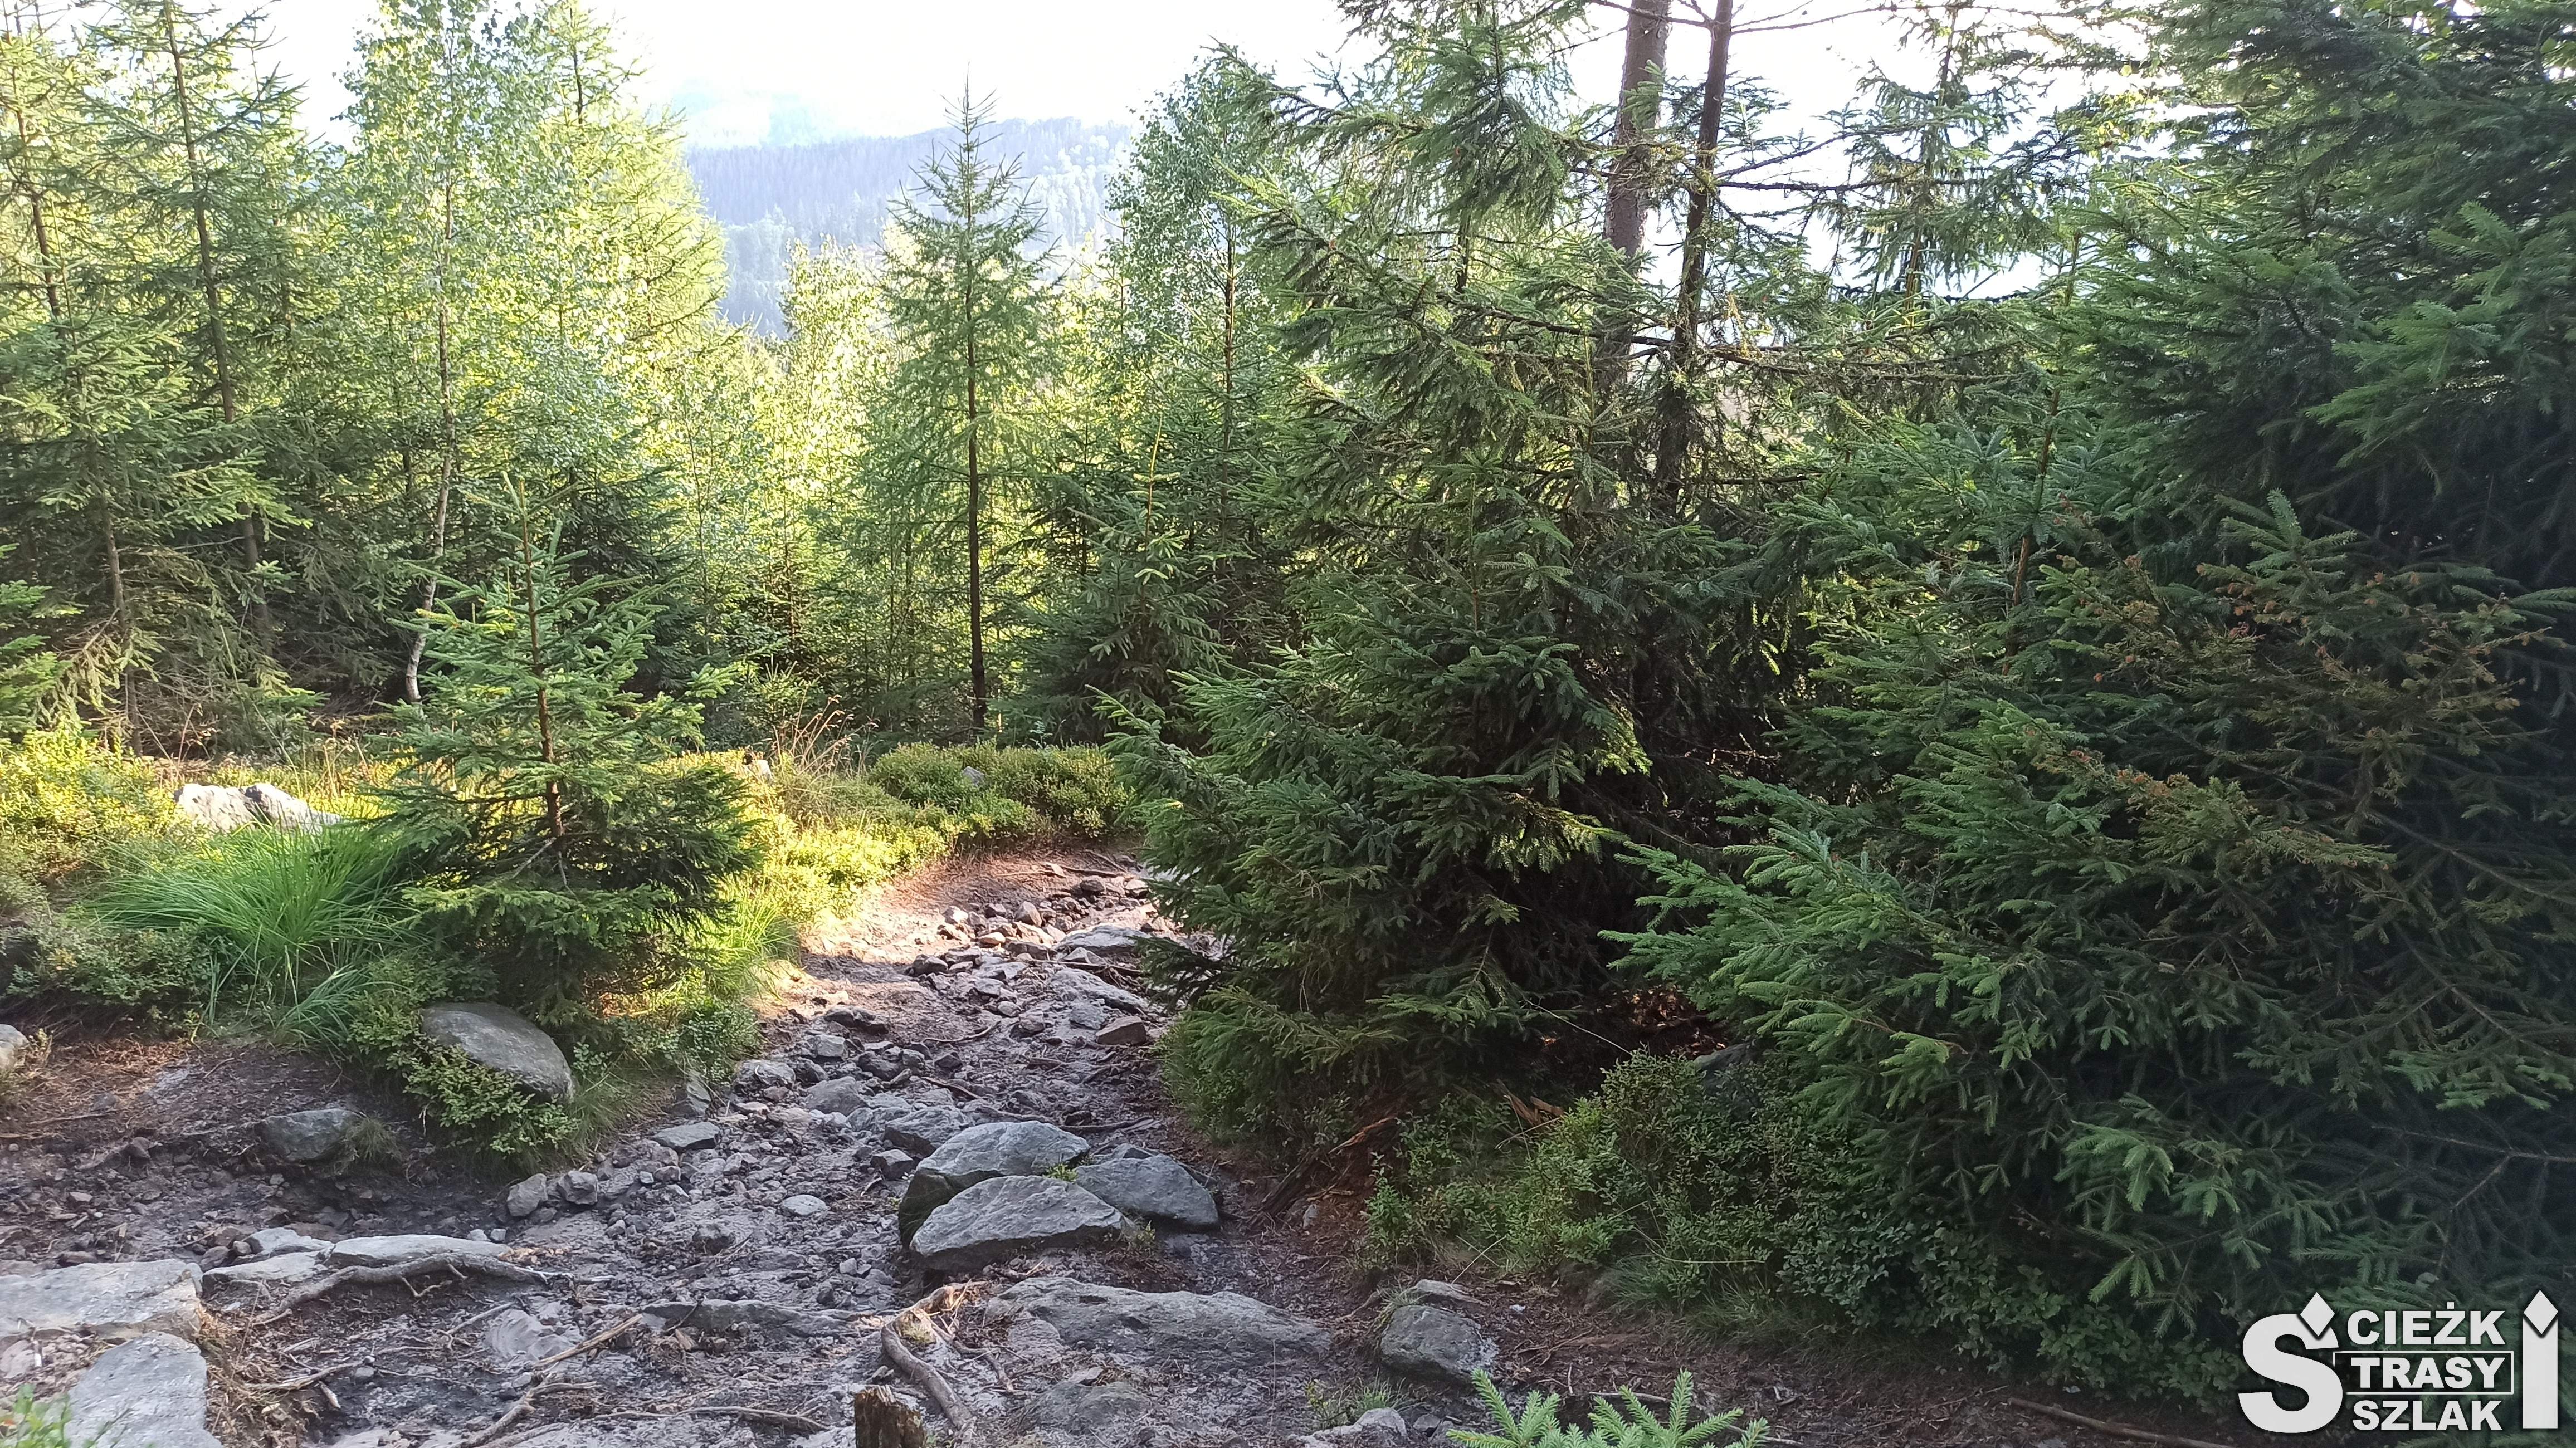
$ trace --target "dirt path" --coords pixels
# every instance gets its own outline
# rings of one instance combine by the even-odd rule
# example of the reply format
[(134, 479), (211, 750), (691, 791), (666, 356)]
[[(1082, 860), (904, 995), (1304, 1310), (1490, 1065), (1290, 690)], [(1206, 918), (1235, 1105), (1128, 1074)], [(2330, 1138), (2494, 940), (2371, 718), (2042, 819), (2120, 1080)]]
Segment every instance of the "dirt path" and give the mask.
[[(1172, 1113), (1146, 1049), (1162, 1017), (1133, 991), (1133, 937), (1161, 930), (1129, 861), (1080, 850), (956, 860), (878, 893), (845, 919), (819, 923), (766, 1028), (766, 1052), (706, 1102), (681, 1098), (577, 1169), (515, 1186), (465, 1178), (411, 1138), (395, 1173), (308, 1174), (263, 1154), (252, 1125), (273, 1113), (343, 1102), (395, 1121), (401, 1109), (321, 1066), (257, 1047), (72, 1043), (0, 1115), (0, 1385), (68, 1383), (123, 1329), (11, 1338), (8, 1302), (47, 1269), (166, 1258), (202, 1271), (197, 1342), (212, 1370), (214, 1431), (221, 1444), (369, 1448), (848, 1445), (854, 1393), (886, 1388), (943, 1423), (934, 1377), (985, 1444), (1173, 1448), (1290, 1444), (1363, 1406), (1392, 1406), (1325, 1442), (1433, 1444), (1478, 1415), (1431, 1363), (1488, 1352), (1497, 1379), (1580, 1395), (1625, 1382), (1659, 1390), (1685, 1358), (1704, 1401), (1747, 1408), (1791, 1448), (2100, 1445), (2120, 1442), (2006, 1404), (2012, 1395), (2139, 1422), (2143, 1415), (1938, 1367), (1865, 1367), (1820, 1351), (1697, 1348), (1668, 1322), (1605, 1310), (1547, 1286), (1468, 1272), (1456, 1288), (1371, 1280), (1354, 1263), (1359, 1201), (1347, 1187), (1298, 1195), (1193, 1140)], [(351, 1261), (386, 1262), (403, 1280), (357, 1282), (294, 1302)], [(1381, 1360), (1381, 1331), (1398, 1320), (1423, 1358), (1409, 1374)], [(2232, 1444), (2252, 1438), (2185, 1417), (2154, 1425)], [(926, 1297), (940, 1310), (895, 1322)]]

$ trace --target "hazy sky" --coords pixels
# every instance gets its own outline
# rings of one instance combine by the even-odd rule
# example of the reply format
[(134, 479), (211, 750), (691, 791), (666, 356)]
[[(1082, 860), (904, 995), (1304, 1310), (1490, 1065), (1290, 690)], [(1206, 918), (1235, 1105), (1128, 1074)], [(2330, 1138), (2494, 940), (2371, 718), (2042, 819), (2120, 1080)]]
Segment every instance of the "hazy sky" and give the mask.
[[(1332, 0), (950, 0), (596, 0), (631, 54), (644, 61), (650, 98), (680, 106), (693, 140), (708, 144), (803, 140), (842, 134), (907, 134), (937, 127), (970, 72), (977, 91), (993, 91), (1004, 116), (1125, 120), (1184, 73), (1202, 48), (1219, 39), (1289, 70), (1342, 44), (1346, 26)], [(270, 15), (271, 60), (308, 87), (307, 122), (320, 127), (346, 103), (335, 77), (350, 64), (352, 41), (376, 9), (375, 0), (237, 0)], [(1847, 26), (1828, 31), (1748, 38), (1741, 59), (1787, 88), (1840, 94), (1850, 67), (1833, 53), (1863, 37)], [(1587, 95), (1615, 90), (1616, 39), (1585, 45), (1575, 58), (1578, 81)], [(1696, 76), (1701, 32), (1677, 28), (1672, 52), (1675, 73)]]

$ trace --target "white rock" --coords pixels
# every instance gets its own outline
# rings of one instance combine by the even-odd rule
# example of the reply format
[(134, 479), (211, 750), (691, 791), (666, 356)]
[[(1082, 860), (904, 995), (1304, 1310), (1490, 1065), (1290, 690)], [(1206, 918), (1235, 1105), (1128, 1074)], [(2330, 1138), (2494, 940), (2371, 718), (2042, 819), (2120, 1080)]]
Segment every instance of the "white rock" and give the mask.
[(29, 1053), (28, 1038), (18, 1028), (0, 1023), (0, 1074), (14, 1070)]
[(203, 1275), (206, 1282), (238, 1285), (296, 1283), (310, 1279), (324, 1270), (324, 1256), (315, 1251), (299, 1251), (276, 1254), (205, 1271)]
[(308, 833), (341, 822), (342, 816), (317, 810), (289, 792), (265, 782), (238, 787), (189, 784), (181, 787), (173, 798), (177, 815), (214, 832), (227, 832), (259, 823)]
[(207, 1428), (208, 1380), (205, 1361), (195, 1345), (167, 1333), (151, 1332), (108, 1351), (73, 1383), (69, 1393), (69, 1441), (84, 1444), (145, 1445), (151, 1448), (222, 1448)]
[(327, 1262), (334, 1269), (355, 1266), (395, 1266), (423, 1257), (450, 1253), (495, 1258), (503, 1256), (506, 1249), (497, 1243), (433, 1234), (408, 1234), (347, 1239), (330, 1247)]
[(794, 1217), (811, 1218), (828, 1211), (828, 1206), (821, 1198), (808, 1194), (797, 1194), (787, 1198), (780, 1203), (781, 1210)]

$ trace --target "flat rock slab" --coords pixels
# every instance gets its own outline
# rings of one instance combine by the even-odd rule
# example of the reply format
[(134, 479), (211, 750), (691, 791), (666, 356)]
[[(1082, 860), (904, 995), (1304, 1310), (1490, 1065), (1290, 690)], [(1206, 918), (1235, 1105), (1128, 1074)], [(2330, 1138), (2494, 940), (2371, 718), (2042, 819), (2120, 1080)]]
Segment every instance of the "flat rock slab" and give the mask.
[(936, 1207), (978, 1183), (1002, 1177), (1038, 1176), (1080, 1159), (1090, 1150), (1085, 1139), (1042, 1121), (1015, 1120), (989, 1122), (967, 1127), (942, 1141), (914, 1170), (901, 1201), (900, 1219), (906, 1227), (916, 1227)]
[(1219, 1225), (1219, 1210), (1213, 1195), (1179, 1161), (1164, 1155), (1140, 1155), (1076, 1167), (1074, 1181), (1128, 1215), (1160, 1225), (1200, 1231), (1213, 1230)]
[(155, 1332), (191, 1341), (198, 1335), (199, 1271), (195, 1264), (178, 1258), (150, 1261), (85, 1264), (26, 1275), (0, 1277), (0, 1337), (40, 1337), (77, 1333), (115, 1341)]
[(1013, 1283), (994, 1298), (988, 1314), (998, 1323), (1043, 1323), (1067, 1346), (1119, 1356), (1210, 1367), (1242, 1367), (1321, 1355), (1330, 1348), (1330, 1334), (1313, 1322), (1236, 1293), (1142, 1292), (1051, 1276)]
[(456, 1254), (498, 1258), (508, 1250), (503, 1244), (432, 1234), (407, 1234), (347, 1239), (330, 1246), (327, 1261), (331, 1268), (395, 1266), (424, 1257), (446, 1254)]
[(1065, 937), (1058, 944), (1058, 949), (1068, 953), (1077, 950), (1088, 950), (1103, 956), (1134, 955), (1139, 941), (1147, 937), (1142, 932), (1120, 927), (1099, 926), (1087, 929)]
[(202, 1278), (209, 1284), (255, 1285), (300, 1283), (319, 1275), (324, 1269), (324, 1255), (313, 1250), (281, 1253), (205, 1271)]
[(677, 1152), (687, 1152), (714, 1145), (721, 1135), (721, 1129), (711, 1122), (695, 1121), (670, 1126), (654, 1133), (652, 1140)]
[(494, 1003), (445, 1003), (423, 1008), (420, 1019), (422, 1035), (435, 1044), (455, 1049), (469, 1059), (556, 1100), (568, 1100), (574, 1092), (574, 1079), (562, 1050), (550, 1036), (516, 1012)]
[(968, 1271), (1022, 1255), (1111, 1245), (1133, 1224), (1115, 1208), (1073, 1183), (1043, 1176), (1008, 1176), (977, 1183), (930, 1212), (910, 1243), (925, 1264), (937, 1271)]
[(194, 1344), (167, 1333), (149, 1332), (108, 1351), (74, 1382), (68, 1394), (70, 1443), (161, 1448), (222, 1448), (206, 1426), (209, 1404), (208, 1373), (204, 1359)]

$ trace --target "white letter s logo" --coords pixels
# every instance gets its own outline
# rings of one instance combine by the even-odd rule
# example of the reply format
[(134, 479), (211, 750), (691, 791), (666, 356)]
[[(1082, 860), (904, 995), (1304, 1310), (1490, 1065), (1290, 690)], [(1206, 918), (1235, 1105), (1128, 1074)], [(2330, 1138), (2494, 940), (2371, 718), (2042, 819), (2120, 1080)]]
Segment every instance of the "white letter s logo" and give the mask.
[(2239, 1406), (2250, 1425), (2267, 1432), (2289, 1434), (2312, 1432), (2329, 1424), (2342, 1409), (2344, 1394), (2341, 1378), (2333, 1366), (2285, 1350), (2280, 1344), (2293, 1337), (2308, 1349), (2329, 1349), (2338, 1345), (2331, 1329), (2332, 1310), (2321, 1296), (2315, 1296), (2299, 1314), (2282, 1314), (2261, 1318), (2248, 1329), (2243, 1340), (2243, 1356), (2250, 1369), (2267, 1380), (2304, 1391), (2306, 1403), (2295, 1411), (2281, 1407), (2279, 1393), (2240, 1393)]

